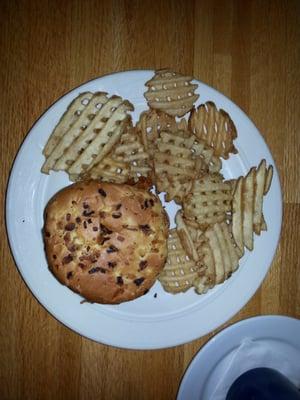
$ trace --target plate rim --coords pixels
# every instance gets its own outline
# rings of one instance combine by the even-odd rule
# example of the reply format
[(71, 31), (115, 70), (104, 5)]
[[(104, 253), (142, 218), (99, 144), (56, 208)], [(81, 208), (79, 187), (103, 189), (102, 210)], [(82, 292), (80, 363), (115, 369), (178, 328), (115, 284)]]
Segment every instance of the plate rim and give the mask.
[(65, 97), (69, 95), (84, 86), (110, 76), (121, 74), (153, 73), (153, 70), (145, 69), (137, 69), (133, 70), (128, 70), (112, 72), (89, 80), (71, 89), (63, 94), (50, 105), (34, 122), (27, 132), (19, 147), (12, 163), (10, 172), (8, 178), (5, 197), (5, 223), (9, 247), (16, 266), (23, 280), (33, 295), (38, 301), (54, 318), (74, 332), (97, 342), (115, 347), (129, 349), (141, 350), (167, 348), (184, 344), (192, 341), (207, 334), (221, 325), (230, 319), (250, 301), (260, 287), (267, 275), (277, 251), (281, 235), (282, 221), (282, 215), (283, 203), (280, 176), (272, 154), (262, 134), (248, 115), (235, 103), (229, 98), (219, 91), (196, 78), (194, 80), (216, 93), (216, 95), (220, 95), (232, 104), (245, 118), (251, 122), (258, 132), (260, 140), (262, 140), (269, 152), (275, 173), (273, 179), (277, 177), (280, 196), (278, 200), (280, 204), (278, 232), (273, 254), (269, 254), (269, 259), (268, 266), (265, 273), (258, 286), (252, 292), (251, 296), (246, 298), (235, 308), (225, 320), (218, 322), (216, 326), (210, 329), (204, 334), (193, 335), (188, 339), (178, 340), (169, 344), (164, 344), (153, 343), (152, 345), (142, 346), (139, 345), (135, 346), (132, 343), (128, 345), (114, 343), (107, 341), (94, 338), (76, 328), (58, 316), (56, 312), (52, 310), (48, 304), (44, 304), (42, 300), (35, 290), (25, 278), (20, 267), (16, 260), (17, 256), (11, 238), (12, 236), (9, 225), (8, 207), (9, 199), (12, 193), (12, 177), (14, 172), (21, 157), (22, 148), (26, 145), (26, 141), (29, 140), (31, 132), (43, 117), (58, 103)]

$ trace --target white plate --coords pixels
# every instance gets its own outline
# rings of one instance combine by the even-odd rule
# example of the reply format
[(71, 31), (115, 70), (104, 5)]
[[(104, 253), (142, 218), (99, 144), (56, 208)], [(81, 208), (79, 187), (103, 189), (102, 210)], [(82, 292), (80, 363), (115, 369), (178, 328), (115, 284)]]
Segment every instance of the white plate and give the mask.
[(275, 352), (281, 353), (294, 365), (299, 365), (300, 355), (300, 320), (282, 316), (260, 316), (244, 320), (233, 325), (222, 331), (210, 340), (196, 355), (186, 371), (181, 383), (176, 400), (208, 400), (215, 389), (217, 384), (219, 384), (224, 366), (227, 365), (232, 355), (246, 337), (265, 345), (271, 345)]
[[(199, 296), (191, 289), (187, 293), (175, 295), (165, 293), (158, 281), (148, 294), (134, 301), (117, 305), (80, 304), (81, 297), (59, 283), (48, 270), (44, 251), (41, 231), (43, 224), (43, 211), (47, 202), (53, 194), (70, 183), (65, 172), (52, 173), (48, 176), (40, 173), (43, 160), (42, 150), (52, 130), (73, 98), (83, 91), (105, 91), (111, 94), (117, 94), (130, 100), (135, 105), (134, 120), (147, 107), (143, 94), (145, 90), (144, 83), (153, 75), (153, 71), (128, 71), (105, 76), (88, 82), (73, 90), (61, 98), (46, 111), (34, 125), (25, 139), (17, 155), (10, 177), (7, 194), (6, 213), (7, 229), (12, 252), (20, 272), (31, 291), (44, 307), (61, 322), (82, 335), (105, 344), (134, 349), (149, 349), (170, 347), (201, 337), (222, 324), (238, 312), (253, 295), (263, 280), (273, 259), (279, 238), (281, 226), (282, 208), (281, 190), (277, 171), (268, 147), (252, 122), (233, 102), (215, 90), (200, 82), (198, 90), (200, 96), (198, 103), (212, 100), (218, 106), (229, 112), (238, 130), (238, 137), (235, 144), (240, 152), (223, 162), (223, 173), (226, 178), (236, 177), (247, 172), (250, 166), (258, 165), (262, 158), (274, 166), (274, 175), (272, 185), (264, 204), (264, 214), (269, 230), (255, 239), (253, 252), (247, 252), (241, 261), (239, 270), (225, 283), (216, 287), (207, 294)], [(172, 220), (177, 207), (171, 203), (166, 207)]]

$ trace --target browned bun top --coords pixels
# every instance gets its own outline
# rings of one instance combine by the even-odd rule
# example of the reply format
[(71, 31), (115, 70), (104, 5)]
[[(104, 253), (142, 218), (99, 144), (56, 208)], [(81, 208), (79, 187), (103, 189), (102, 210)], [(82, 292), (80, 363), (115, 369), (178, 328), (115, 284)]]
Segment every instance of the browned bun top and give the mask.
[(149, 192), (133, 186), (113, 184), (96, 181), (86, 181), (76, 183), (58, 192), (49, 202), (45, 210), (45, 217), (44, 234), (46, 254), (50, 268), (59, 281), (92, 302), (107, 303), (118, 303), (130, 300), (145, 294), (154, 283), (158, 275), (164, 266), (167, 254), (168, 218), (158, 197)]

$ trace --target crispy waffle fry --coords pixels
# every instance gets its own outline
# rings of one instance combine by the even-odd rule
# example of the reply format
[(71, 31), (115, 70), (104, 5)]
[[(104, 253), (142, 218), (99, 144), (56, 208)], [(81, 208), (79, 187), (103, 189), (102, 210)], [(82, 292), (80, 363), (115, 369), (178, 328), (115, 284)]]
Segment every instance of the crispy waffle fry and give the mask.
[(166, 201), (174, 200), (180, 203), (185, 195), (190, 192), (193, 180), (204, 175), (211, 170), (219, 170), (221, 165), (220, 160), (213, 156), (211, 150), (207, 151), (207, 146), (197, 141), (195, 136), (186, 131), (162, 131), (156, 142), (157, 149), (154, 154), (154, 167), (158, 192), (166, 192)]
[(165, 201), (169, 202), (173, 200), (179, 205), (181, 204), (182, 200), (186, 194), (190, 192), (192, 185), (192, 181), (184, 183), (180, 183), (179, 181), (174, 180), (170, 183), (166, 174), (164, 174), (159, 178), (161, 179), (156, 179), (155, 183), (158, 193), (165, 192)]
[(243, 205), (242, 207), (243, 200), (242, 189), (243, 181), (241, 176), (237, 181), (235, 188), (235, 191), (233, 196), (232, 209), (233, 210), (232, 227), (233, 235), (236, 243), (241, 252), (244, 252), (243, 229)]
[(213, 228), (217, 237), (221, 252), (222, 257), (221, 260), (223, 262), (225, 279), (228, 279), (235, 270), (237, 269), (239, 261), (239, 255), (240, 253), (236, 246), (231, 234), (229, 232), (229, 226), (224, 222), (220, 224), (215, 224)]
[(242, 253), (236, 244), (236, 243), (233, 237), (232, 230), (232, 223), (230, 222), (231, 223), (222, 222), (220, 225), (221, 227), (224, 239), (226, 241), (226, 245), (230, 258), (231, 265), (232, 271), (233, 272), (238, 268), (239, 260), (243, 255), (243, 251)]
[(215, 224), (205, 231), (204, 235), (208, 241), (202, 245), (201, 250), (203, 256), (202, 263), (204, 265), (203, 274), (193, 282), (198, 293), (204, 293), (215, 285), (223, 282), (231, 276), (232, 274), (238, 267), (241, 254), (232, 237), (229, 225), (224, 222)]
[[(93, 118), (99, 113), (99, 107), (106, 103), (107, 99), (106, 93), (102, 92), (95, 93), (74, 123), (70, 126), (69, 126), (65, 132), (60, 131), (60, 139), (57, 144), (53, 149), (53, 150), (46, 159), (42, 167), (42, 172), (47, 173), (54, 168), (55, 163), (63, 156), (65, 151), (70, 147), (73, 142), (77, 139), (90, 123)], [(67, 111), (63, 116), (58, 125), (59, 126), (68, 126), (69, 119), (69, 115)], [(57, 130), (55, 128), (54, 132)]]
[(238, 153), (232, 141), (237, 137), (237, 132), (234, 124), (229, 115), (222, 109), (218, 110), (213, 102), (206, 102), (205, 104), (201, 104), (197, 109), (194, 108), (191, 113), (189, 120), (189, 126), (192, 131), (198, 138), (202, 140), (208, 145), (212, 147), (216, 156), (226, 159), (229, 157), (229, 153)]
[(234, 193), (237, 185), (238, 179), (230, 179), (226, 181), (229, 182), (231, 185), (232, 189), (232, 193)]
[(255, 170), (251, 169), (247, 176), (244, 180), (243, 191), (243, 236), (245, 245), (249, 250), (253, 250), (253, 212), (254, 194)]
[(273, 174), (273, 166), (269, 166), (268, 170), (267, 171), (266, 179), (264, 187), (264, 194), (265, 196), (268, 192), (270, 188), (272, 180)]
[(179, 129), (179, 125), (181, 130), (187, 130), (187, 125), (186, 121), (177, 123), (175, 117), (170, 116), (165, 113), (158, 110), (148, 110), (141, 113), (138, 121), (136, 125), (137, 131), (140, 136), (141, 136), (144, 147), (148, 154), (152, 156), (154, 152), (156, 141), (160, 136), (161, 131), (175, 131)]
[(179, 239), (176, 229), (172, 229), (169, 231), (168, 246), (168, 255), (167, 259), (166, 264), (158, 279), (161, 283), (166, 291), (173, 293), (183, 292), (187, 290), (194, 285), (193, 283), (199, 272), (199, 267), (190, 258), (184, 250)]
[(205, 229), (210, 225), (219, 222), (225, 221), (227, 218), (227, 213), (231, 212), (232, 190), (231, 183), (224, 181), (222, 175), (218, 174), (210, 174), (212, 175), (207, 175), (194, 181), (192, 191), (184, 198), (183, 205), (183, 210), (185, 218), (189, 220), (193, 220), (200, 228)]
[(158, 109), (163, 111), (172, 116), (182, 116), (191, 110), (191, 109), (199, 96), (193, 92), (199, 85), (191, 83), (192, 77), (182, 75), (167, 69), (166, 69), (156, 71), (154, 77), (145, 84), (148, 88), (147, 92), (144, 94), (150, 107), (154, 109)]
[(205, 294), (208, 290), (213, 288), (215, 285), (215, 264), (211, 248), (208, 244), (204, 244), (201, 250), (203, 255), (203, 259), (202, 263), (205, 267), (204, 268), (204, 273), (200, 274), (200, 276), (195, 279), (193, 285), (195, 287), (196, 293), (201, 294)]
[(227, 256), (227, 253), (226, 255), (222, 253), (222, 249), (218, 239), (217, 233), (216, 233), (215, 229), (216, 223), (213, 228), (209, 229), (205, 232), (205, 236), (207, 237), (209, 243), (215, 266), (215, 283), (217, 284), (221, 283), (226, 279), (225, 276), (225, 266), (222, 258)]
[(82, 93), (76, 98), (71, 102), (66, 111), (50, 136), (43, 150), (43, 153), (47, 159), (48, 158), (62, 137), (69, 128), (76, 122), (83, 111), (89, 103), (91, 98), (93, 97), (93, 93), (89, 92)]
[(133, 110), (133, 106), (129, 102), (125, 100), (117, 107), (113, 107), (113, 113), (109, 119), (104, 121), (104, 126), (94, 129), (100, 129), (100, 130), (92, 141), (71, 166), (69, 169), (69, 173), (77, 173), (82, 170), (88, 170), (98, 163), (108, 154), (119, 139), (126, 127), (128, 116), (127, 112)]
[[(128, 111), (133, 111), (133, 106), (127, 101), (117, 96), (108, 97), (106, 93), (98, 92), (88, 99), (84, 98), (85, 102), (85, 109), (76, 111), (78, 115), (76, 120), (74, 120), (70, 126), (70, 113), (78, 102), (78, 98), (65, 114), (55, 129), (53, 134), (58, 131), (61, 136), (53, 150), (46, 159), (41, 172), (49, 173), (50, 169), (59, 170), (67, 170), (71, 177), (80, 176), (85, 171), (90, 169), (108, 154), (121, 135), (125, 126), (122, 122), (128, 118)], [(66, 131), (62, 131), (62, 127), (67, 127)], [(58, 134), (55, 137), (57, 141)]]
[(222, 163), (220, 158), (215, 156), (213, 150), (213, 149), (208, 146), (202, 141), (198, 139), (199, 140), (195, 141), (192, 147), (192, 152), (194, 153), (194, 157), (202, 159), (207, 166), (208, 167), (208, 171), (211, 173), (219, 172), (222, 166)]
[(79, 180), (82, 179), (99, 179), (106, 182), (117, 183), (121, 184), (127, 182), (130, 175), (130, 171), (128, 163), (122, 161), (118, 161), (114, 159), (107, 155), (100, 163), (94, 166), (91, 170), (84, 174), (79, 176)]
[[(262, 214), (261, 230), (262, 231), (267, 231), (267, 225), (264, 218), (264, 215)], [(260, 234), (259, 232), (258, 234)]]
[(193, 178), (195, 173), (194, 168), (196, 163), (191, 159), (192, 157), (191, 146), (194, 140), (191, 136), (192, 141), (183, 139), (180, 134), (176, 136), (167, 132), (161, 132), (161, 138), (157, 140), (157, 145), (158, 151), (154, 154), (155, 164), (155, 171), (157, 175), (166, 172), (171, 176), (175, 176), (182, 180), (186, 178)]
[(166, 192), (166, 200), (169, 201), (173, 199), (180, 201), (191, 188), (191, 183), (195, 175), (195, 170), (196, 164), (191, 149), (194, 139), (192, 136), (186, 138), (184, 131), (174, 133), (163, 131), (157, 141), (157, 149), (154, 155), (154, 169), (156, 178), (157, 190), (160, 192)]
[[(78, 158), (83, 155), (90, 144), (94, 146), (96, 137), (103, 133), (102, 131), (106, 124), (110, 119), (116, 121), (116, 114), (113, 115), (113, 110), (118, 108), (122, 103), (122, 98), (115, 96), (111, 96), (102, 106), (97, 114), (93, 118), (91, 115), (91, 121), (82, 132), (78, 138), (67, 148), (63, 155), (55, 164), (54, 169), (57, 170), (65, 170), (72, 167)], [(71, 170), (70, 173), (78, 173), (78, 171)]]
[(99, 163), (94, 165), (91, 169), (79, 175), (75, 175), (82, 179), (98, 179), (109, 182), (116, 183), (124, 183), (131, 180), (136, 181), (142, 176), (147, 177), (151, 169), (148, 162), (149, 156), (144, 150), (144, 148), (135, 130), (132, 125), (131, 121), (128, 121), (118, 142), (109, 154), (102, 159)]
[(267, 176), (266, 161), (262, 160), (257, 169), (256, 172), (255, 176), (256, 180), (255, 190), (254, 203), (253, 226), (254, 231), (256, 234), (260, 234), (262, 221), (262, 210), (263, 198), (265, 186), (266, 183), (269, 187), (270, 183), (267, 182)]
[(182, 246), (187, 253), (190, 258), (196, 262), (198, 262), (199, 258), (197, 250), (197, 241), (194, 235), (194, 238), (192, 230), (194, 230), (194, 229), (186, 225), (181, 211), (177, 211), (175, 218), (176, 226), (177, 233), (180, 239)]
[(271, 165), (267, 170), (265, 160), (262, 160), (257, 168), (253, 167), (245, 177), (240, 177), (237, 181), (233, 196), (233, 213), (232, 218), (233, 236), (240, 251), (244, 251), (244, 246), (251, 250), (253, 249), (253, 232), (259, 235), (263, 230), (267, 230), (267, 226), (263, 214), (263, 198), (269, 189), (271, 184), (273, 169)]
[(112, 153), (112, 156), (117, 160), (125, 162), (129, 165), (129, 179), (132, 178), (136, 181), (142, 176), (147, 177), (152, 170), (150, 165), (149, 156), (147, 152), (145, 152), (144, 146), (143, 146), (135, 128), (130, 124), (122, 135), (118, 143)]

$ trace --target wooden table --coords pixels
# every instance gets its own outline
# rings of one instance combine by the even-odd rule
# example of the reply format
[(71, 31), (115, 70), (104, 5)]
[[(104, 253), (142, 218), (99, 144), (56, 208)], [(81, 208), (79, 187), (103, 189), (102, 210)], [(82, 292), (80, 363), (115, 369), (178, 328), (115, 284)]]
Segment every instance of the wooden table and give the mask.
[(225, 326), (248, 317), (264, 314), (282, 314), (300, 318), (300, 267), (299, 262), (300, 224), (300, 192), (299, 159), (300, 99), (299, 95), (300, 75), (300, 1), (295, 1), (103, 1), (1, 1), (0, 5), (1, 29), (0, 33), (1, 125), (1, 207), (4, 208), (6, 184), (15, 155), (28, 130), (46, 108), (67, 91), (89, 79), (115, 71), (140, 68), (153, 69), (167, 66), (187, 74), (191, 74), (222, 92), (243, 108), (254, 121), (271, 149), (280, 173), (284, 203), (284, 217), (280, 244), (271, 268), (261, 287), (250, 301), (233, 319), (207, 336), (176, 348), (154, 351), (131, 351), (113, 348), (84, 339), (58, 322), (38, 303), (24, 283), (13, 261), (7, 242), (3, 214), (1, 223), (0, 308), (0, 399), (174, 399), (183, 373), (194, 355), (212, 336)]

